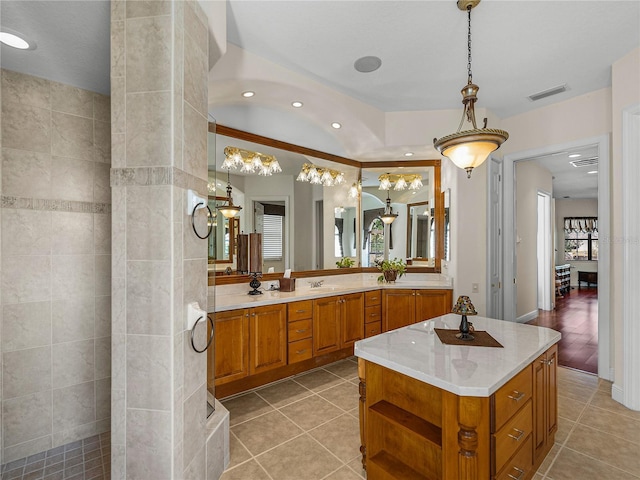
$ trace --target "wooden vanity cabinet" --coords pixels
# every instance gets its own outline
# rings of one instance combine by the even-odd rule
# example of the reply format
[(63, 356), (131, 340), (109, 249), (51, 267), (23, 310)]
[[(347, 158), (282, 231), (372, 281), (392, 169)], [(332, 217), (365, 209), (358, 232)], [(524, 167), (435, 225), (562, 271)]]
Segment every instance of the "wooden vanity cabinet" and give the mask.
[(287, 336), (288, 344), (288, 364), (300, 362), (312, 358), (313, 352), (313, 301), (307, 300), (287, 304), (287, 312), (288, 332)]
[(215, 326), (214, 349), (208, 349), (208, 372), (209, 382), (217, 386), (243, 378), (249, 375), (249, 308), (216, 313), (214, 322)]
[(422, 289), (390, 289), (384, 291), (382, 295), (382, 329), (384, 332), (407, 326), (411, 324), (446, 314), (451, 312), (452, 304), (452, 290)]
[(250, 368), (249, 372), (252, 376), (287, 364), (287, 328), (286, 305), (282, 304), (276, 304), (249, 309), (250, 327)]
[(365, 291), (364, 306), (365, 338), (380, 334), (382, 331), (382, 290)]
[(313, 301), (313, 355), (317, 356), (336, 351), (352, 346), (358, 340), (364, 338), (364, 297), (363, 292), (345, 295), (320, 298)]

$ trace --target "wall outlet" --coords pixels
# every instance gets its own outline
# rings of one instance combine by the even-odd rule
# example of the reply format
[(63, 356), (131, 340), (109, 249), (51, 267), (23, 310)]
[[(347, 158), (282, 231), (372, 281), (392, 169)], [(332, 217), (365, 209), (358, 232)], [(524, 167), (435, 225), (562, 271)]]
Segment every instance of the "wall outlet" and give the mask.
[(479, 291), (479, 284), (477, 283), (472, 283), (472, 293), (478, 293)]

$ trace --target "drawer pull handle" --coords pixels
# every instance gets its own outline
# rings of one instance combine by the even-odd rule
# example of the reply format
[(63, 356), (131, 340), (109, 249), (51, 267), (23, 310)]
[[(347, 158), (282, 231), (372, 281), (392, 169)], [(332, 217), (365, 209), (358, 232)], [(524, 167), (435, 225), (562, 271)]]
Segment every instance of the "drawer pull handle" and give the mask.
[(522, 479), (524, 474), (525, 474), (525, 471), (517, 467), (513, 467), (513, 468), (518, 474), (518, 476), (517, 477), (511, 474), (506, 475), (513, 480), (520, 480)]
[(296, 310), (296, 313), (305, 313), (305, 310)]
[(371, 312), (370, 317), (374, 317), (378, 315), (377, 313), (372, 313)]
[(518, 402), (523, 399), (526, 395), (524, 392), (513, 391), (513, 395), (508, 395), (508, 398), (517, 402)]
[(306, 352), (306, 349), (302, 349), (304, 350), (299, 350), (295, 352), (297, 353), (295, 354), (300, 355)]
[(295, 333), (302, 333), (306, 332), (306, 329), (299, 329), (295, 331), (297, 332)]
[(517, 435), (514, 435), (510, 433), (507, 435), (511, 438), (512, 438), (517, 441), (520, 441), (525, 432), (521, 430), (514, 428), (513, 429), (516, 433), (517, 431)]

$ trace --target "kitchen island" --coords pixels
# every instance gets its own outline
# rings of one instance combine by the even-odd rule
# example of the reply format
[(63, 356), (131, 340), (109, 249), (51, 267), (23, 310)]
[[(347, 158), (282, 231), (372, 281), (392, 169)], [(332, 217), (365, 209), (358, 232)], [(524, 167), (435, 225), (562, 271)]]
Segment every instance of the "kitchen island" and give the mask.
[(355, 342), (355, 355), (359, 357), (361, 449), (368, 480), (387, 479), (510, 479), (525, 480), (531, 478), (553, 445), (557, 424), (557, 344), (561, 334), (551, 329), (479, 317), (472, 318), (475, 329), (488, 332), (504, 348), (444, 345), (435, 333), (435, 328), (458, 329), (460, 315), (449, 314)]

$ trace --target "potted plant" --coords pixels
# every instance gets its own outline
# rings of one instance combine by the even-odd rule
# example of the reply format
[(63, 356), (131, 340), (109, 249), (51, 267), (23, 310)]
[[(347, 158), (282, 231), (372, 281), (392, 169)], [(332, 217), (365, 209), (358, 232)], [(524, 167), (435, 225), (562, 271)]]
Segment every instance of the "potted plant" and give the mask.
[(340, 268), (348, 268), (352, 267), (355, 263), (355, 262), (352, 258), (348, 257), (343, 257), (338, 261), (336, 263), (337, 267)]
[(396, 258), (392, 260), (384, 260), (380, 262), (377, 262), (377, 267), (383, 273), (378, 279), (379, 282), (395, 282), (396, 279), (400, 277), (406, 273), (406, 264), (403, 260)]

